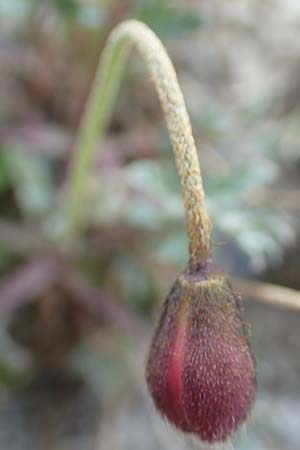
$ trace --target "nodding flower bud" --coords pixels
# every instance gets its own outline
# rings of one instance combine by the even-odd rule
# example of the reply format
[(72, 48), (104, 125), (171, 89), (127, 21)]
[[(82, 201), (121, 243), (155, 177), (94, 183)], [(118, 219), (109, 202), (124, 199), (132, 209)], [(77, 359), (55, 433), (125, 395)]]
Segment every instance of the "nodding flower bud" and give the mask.
[(217, 274), (209, 262), (206, 267), (194, 272), (187, 271), (178, 277), (164, 304), (161, 317), (149, 353), (146, 372), (148, 387), (157, 408), (170, 422), (183, 431), (197, 434), (201, 440), (212, 443), (226, 440), (246, 418), (254, 399), (256, 388), (255, 363), (248, 343), (246, 326), (243, 321), (240, 299), (232, 290), (227, 278), (221, 274)]

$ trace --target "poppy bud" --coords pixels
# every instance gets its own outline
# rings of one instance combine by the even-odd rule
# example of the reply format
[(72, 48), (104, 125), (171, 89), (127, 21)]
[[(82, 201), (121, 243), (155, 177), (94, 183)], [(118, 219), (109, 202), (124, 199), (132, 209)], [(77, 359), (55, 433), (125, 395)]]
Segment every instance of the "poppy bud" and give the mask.
[(149, 390), (159, 411), (181, 430), (197, 434), (201, 440), (212, 443), (226, 440), (245, 419), (253, 402), (256, 388), (255, 363), (248, 343), (246, 327), (243, 321), (240, 300), (232, 290), (227, 278), (214, 270), (211, 263), (207, 263), (206, 267), (194, 272), (186, 271), (178, 277), (164, 304), (161, 317), (149, 353), (146, 373)]

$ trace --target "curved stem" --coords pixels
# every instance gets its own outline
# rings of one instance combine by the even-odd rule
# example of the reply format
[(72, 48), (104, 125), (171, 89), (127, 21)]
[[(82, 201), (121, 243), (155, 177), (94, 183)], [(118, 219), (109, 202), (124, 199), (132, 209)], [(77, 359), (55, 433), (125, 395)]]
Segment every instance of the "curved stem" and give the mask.
[(84, 200), (87, 177), (93, 160), (97, 141), (103, 133), (106, 124), (110, 116), (112, 107), (117, 93), (125, 57), (131, 46), (135, 46), (146, 62), (161, 103), (175, 156), (177, 168), (180, 179), (189, 239), (190, 257), (191, 264), (196, 268), (201, 262), (205, 262), (210, 257), (211, 249), (211, 227), (205, 204), (205, 197), (197, 152), (189, 118), (183, 97), (174, 68), (162, 43), (152, 31), (144, 24), (133, 19), (120, 24), (111, 32), (98, 68), (95, 79), (87, 104), (80, 127), (74, 152), (74, 158), (71, 166), (68, 197), (68, 213), (71, 224), (75, 229), (79, 222), (81, 205)]

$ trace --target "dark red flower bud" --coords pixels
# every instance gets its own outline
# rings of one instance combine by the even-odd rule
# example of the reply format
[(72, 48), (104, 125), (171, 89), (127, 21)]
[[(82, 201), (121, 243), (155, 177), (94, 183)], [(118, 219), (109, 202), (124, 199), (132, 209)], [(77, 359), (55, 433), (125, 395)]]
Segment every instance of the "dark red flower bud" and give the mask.
[(187, 271), (179, 276), (164, 304), (161, 318), (153, 340), (149, 355), (146, 374), (149, 390), (159, 411), (181, 430), (197, 434), (202, 441), (213, 442), (222, 441), (232, 434), (245, 419), (253, 402), (256, 388), (255, 365), (248, 342), (246, 327), (243, 321), (240, 300), (232, 290), (227, 278), (213, 271), (210, 263), (205, 268), (193, 273)]

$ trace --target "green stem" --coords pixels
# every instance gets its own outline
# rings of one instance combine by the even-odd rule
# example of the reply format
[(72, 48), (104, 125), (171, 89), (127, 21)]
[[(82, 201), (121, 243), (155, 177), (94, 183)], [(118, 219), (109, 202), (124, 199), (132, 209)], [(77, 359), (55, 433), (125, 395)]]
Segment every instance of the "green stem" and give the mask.
[(96, 149), (96, 144), (101, 137), (111, 113), (117, 94), (125, 59), (131, 46), (135, 46), (146, 62), (161, 103), (175, 156), (178, 174), (180, 178), (188, 232), (191, 264), (196, 268), (201, 261), (206, 261), (211, 255), (211, 227), (205, 204), (205, 197), (197, 152), (189, 118), (174, 68), (162, 43), (152, 31), (144, 24), (134, 20), (121, 23), (115, 28), (110, 35), (101, 59), (81, 123), (75, 147), (73, 160), (71, 167), (68, 189), (67, 208), (68, 219), (72, 229), (77, 229), (80, 223), (81, 206), (85, 200), (87, 181), (94, 158)]

